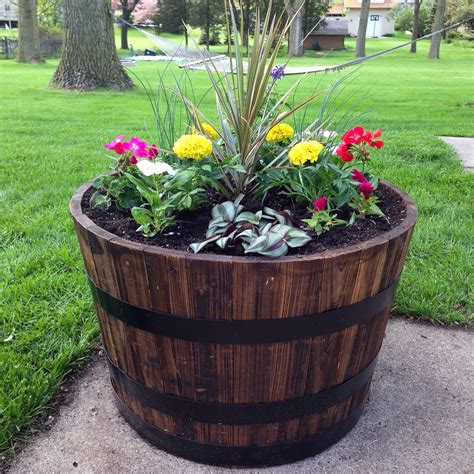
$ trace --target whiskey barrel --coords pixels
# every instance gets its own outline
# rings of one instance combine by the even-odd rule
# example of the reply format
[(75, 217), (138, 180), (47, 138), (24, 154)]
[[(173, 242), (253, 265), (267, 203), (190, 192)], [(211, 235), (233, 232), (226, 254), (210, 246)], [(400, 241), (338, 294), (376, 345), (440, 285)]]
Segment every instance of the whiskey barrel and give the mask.
[(129, 241), (107, 232), (92, 222), (82, 211), (83, 194), (91, 187), (89, 182), (76, 192), (71, 201), (71, 210), (95, 304), (115, 398), (120, 412), (140, 434), (166, 451), (196, 461), (221, 465), (277, 465), (316, 454), (343, 437), (357, 422), (363, 412), (377, 356), (381, 346), (396, 286), (401, 273), (417, 214), (416, 206), (407, 194), (387, 183), (400, 197), (406, 212), (403, 222), (390, 231), (364, 242), (314, 255), (288, 256), (277, 259), (194, 254)]

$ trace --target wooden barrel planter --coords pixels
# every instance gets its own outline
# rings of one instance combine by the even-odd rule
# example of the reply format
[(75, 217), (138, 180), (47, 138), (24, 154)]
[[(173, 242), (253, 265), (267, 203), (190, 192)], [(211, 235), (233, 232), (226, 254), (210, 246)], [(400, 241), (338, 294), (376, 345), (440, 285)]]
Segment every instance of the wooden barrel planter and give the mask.
[(398, 193), (406, 207), (406, 217), (399, 226), (375, 238), (344, 248), (308, 256), (290, 256), (274, 259), (259, 257), (236, 257), (183, 252), (133, 242), (114, 235), (97, 226), (82, 212), (81, 201), (90, 186), (88, 182), (72, 198), (71, 209), (94, 299), (117, 406), (125, 418), (140, 434), (166, 451), (196, 461), (221, 465), (277, 465), (316, 454), (340, 439), (354, 427), (363, 412), (378, 352), (381, 346), (397, 282), (400, 276), (417, 214), (416, 206), (409, 196), (393, 186), (385, 183)]

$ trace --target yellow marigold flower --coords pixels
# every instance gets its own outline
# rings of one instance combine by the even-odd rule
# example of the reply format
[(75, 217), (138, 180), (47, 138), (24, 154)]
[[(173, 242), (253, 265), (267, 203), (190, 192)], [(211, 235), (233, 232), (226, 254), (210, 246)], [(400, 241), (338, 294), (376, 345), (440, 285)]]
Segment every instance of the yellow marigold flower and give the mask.
[(317, 141), (307, 141), (305, 142), (301, 142), (293, 146), (290, 150), (288, 154), (290, 162), (294, 165), (302, 165), (307, 162), (313, 163), (317, 161), (320, 153), (324, 147), (322, 144)]
[(206, 132), (206, 133), (211, 140), (214, 141), (218, 138), (218, 134), (216, 130), (212, 125), (205, 123), (200, 125), (202, 126), (201, 127), (204, 132)]
[(199, 160), (211, 154), (212, 150), (212, 142), (204, 136), (196, 134), (191, 135), (182, 135), (174, 144), (173, 151), (178, 157)]
[(291, 138), (294, 134), (294, 129), (289, 125), (284, 123), (280, 123), (270, 129), (266, 136), (266, 140), (269, 142), (281, 142)]

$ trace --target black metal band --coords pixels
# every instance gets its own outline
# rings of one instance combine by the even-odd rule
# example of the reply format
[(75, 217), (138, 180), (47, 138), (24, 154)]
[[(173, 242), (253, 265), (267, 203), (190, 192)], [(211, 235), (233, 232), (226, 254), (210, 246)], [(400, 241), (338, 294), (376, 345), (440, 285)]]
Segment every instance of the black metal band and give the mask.
[(267, 466), (284, 464), (317, 454), (336, 442), (344, 436), (354, 427), (361, 416), (365, 407), (367, 397), (355, 408), (349, 414), (345, 419), (323, 431), (295, 441), (272, 445), (254, 446), (232, 446), (201, 443), (185, 438), (167, 433), (151, 425), (134, 413), (114, 394), (116, 405), (123, 416), (138, 433), (160, 448), (175, 455), (195, 461), (214, 465), (241, 466)]
[(156, 409), (167, 414), (203, 422), (239, 425), (265, 423), (284, 421), (324, 411), (330, 407), (343, 401), (364, 387), (369, 381), (373, 373), (376, 363), (376, 357), (361, 371), (351, 378), (340, 384), (320, 392), (296, 398), (273, 402), (236, 404), (218, 403), (193, 400), (164, 393), (150, 388), (131, 378), (112, 362), (107, 355), (110, 373), (113, 380), (122, 386), (123, 390), (135, 399), (148, 407)]
[(229, 344), (255, 344), (260, 343), (283, 342), (317, 336), (339, 331), (355, 324), (366, 322), (391, 305), (396, 287), (397, 281), (379, 293), (354, 304), (312, 315), (275, 319), (249, 320), (216, 320), (200, 318), (189, 318), (171, 314), (144, 309), (118, 299), (100, 289), (89, 279), (94, 301), (109, 314), (132, 326), (142, 330), (165, 336), (184, 340), (208, 343)]

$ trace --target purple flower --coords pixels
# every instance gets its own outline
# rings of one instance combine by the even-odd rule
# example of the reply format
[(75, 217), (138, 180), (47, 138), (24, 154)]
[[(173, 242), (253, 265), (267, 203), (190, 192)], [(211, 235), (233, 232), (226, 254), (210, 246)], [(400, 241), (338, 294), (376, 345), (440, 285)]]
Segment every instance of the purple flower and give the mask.
[(276, 65), (278, 66), (274, 66), (272, 70), (271, 75), (273, 77), (274, 81), (281, 79), (285, 75), (284, 71), (285, 69), (285, 65)]

